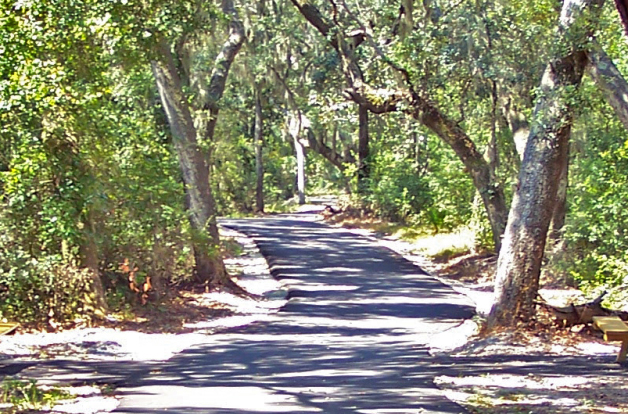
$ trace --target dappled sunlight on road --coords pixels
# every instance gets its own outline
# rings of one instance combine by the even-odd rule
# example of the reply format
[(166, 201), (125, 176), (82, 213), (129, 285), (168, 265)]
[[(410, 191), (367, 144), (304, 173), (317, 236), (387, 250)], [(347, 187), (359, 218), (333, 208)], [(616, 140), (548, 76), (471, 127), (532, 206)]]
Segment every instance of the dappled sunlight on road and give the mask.
[[(426, 344), (430, 336), (456, 326), (473, 315), (473, 306), (446, 286), (428, 276), (420, 269), (396, 255), (346, 231), (311, 222), (298, 221), (290, 218), (227, 221), (223, 224), (253, 236), (268, 260), (273, 275), (287, 285), (289, 302), (279, 312), (266, 320), (210, 337), (208, 343), (180, 354), (163, 365), (159, 371), (141, 381), (141, 386), (123, 390), (127, 397), (121, 409), (125, 412), (150, 412), (146, 405), (166, 394), (173, 395), (182, 387), (199, 388), (208, 400), (204, 406), (207, 413), (263, 412), (388, 413), (399, 412), (410, 413), (425, 410), (429, 412), (458, 413), (462, 409), (444, 398), (433, 384)], [(181, 405), (170, 405), (168, 412), (194, 412), (195, 406), (176, 397)], [(235, 402), (220, 404), (229, 387), (241, 391)], [(154, 394), (151, 400), (135, 396), (146, 392)]]
[[(246, 321), (233, 320), (234, 327), (209, 336), (206, 341), (187, 350), (162, 363), (121, 366), (115, 364), (99, 366), (99, 374), (109, 382), (119, 382), (118, 392), (122, 398), (118, 413), (152, 413), (156, 412), (222, 414), (249, 413), (405, 413), (463, 413), (463, 408), (445, 398), (433, 382), (434, 376), (444, 373), (444, 367), (426, 351), (431, 338), (457, 326), (473, 315), (474, 306), (452, 290), (393, 252), (377, 246), (365, 238), (315, 222), (301, 220), (299, 215), (269, 218), (226, 221), (222, 225), (230, 226), (253, 237), (268, 260), (271, 272), (287, 289), (288, 300), (278, 313), (267, 315), (245, 326), (235, 326)], [(157, 342), (146, 347), (160, 347)]]
[[(135, 399), (136, 403), (142, 410), (152, 407), (159, 411), (178, 412), (183, 402), (187, 411), (196, 409), (209, 410), (204, 412), (258, 412), (289, 413), (301, 408), (297, 397), (288, 393), (277, 393), (272, 390), (254, 386), (222, 387), (206, 387), (192, 388), (184, 386), (158, 386), (140, 387), (136, 389)], [(311, 408), (306, 412), (323, 412), (318, 408)], [(164, 396), (171, 396), (174, 392), (176, 399), (164, 398)], [(134, 407), (126, 407), (131, 411)]]

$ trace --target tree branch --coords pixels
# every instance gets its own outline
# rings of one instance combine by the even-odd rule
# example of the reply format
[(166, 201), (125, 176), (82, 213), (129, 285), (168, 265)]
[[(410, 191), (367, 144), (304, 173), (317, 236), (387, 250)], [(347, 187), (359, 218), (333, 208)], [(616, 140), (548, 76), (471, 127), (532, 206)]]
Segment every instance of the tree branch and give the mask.
[(604, 94), (607, 101), (614, 110), (624, 127), (628, 130), (628, 102), (625, 100), (628, 95), (628, 84), (613, 62), (600, 46), (595, 42), (592, 48), (586, 52), (587, 62), (586, 70)]
[(212, 109), (216, 107), (224, 91), (229, 71), (231, 66), (245, 39), (245, 33), (243, 25), (234, 6), (233, 0), (223, 0), (223, 12), (232, 18), (229, 24), (229, 35), (220, 52), (216, 58), (209, 85), (207, 89), (207, 106)]

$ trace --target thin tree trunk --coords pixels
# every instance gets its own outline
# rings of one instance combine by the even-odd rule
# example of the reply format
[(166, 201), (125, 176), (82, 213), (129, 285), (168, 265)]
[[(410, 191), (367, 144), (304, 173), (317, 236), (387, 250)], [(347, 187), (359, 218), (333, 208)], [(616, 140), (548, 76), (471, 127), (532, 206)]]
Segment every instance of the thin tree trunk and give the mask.
[(106, 300), (105, 293), (100, 272), (98, 250), (98, 246), (94, 238), (95, 230), (91, 211), (88, 211), (86, 219), (86, 225), (87, 231), (80, 249), (83, 265), (88, 271), (92, 282), (91, 287), (93, 297), (89, 299), (94, 301), (88, 305), (93, 306), (94, 314), (99, 317), (105, 317), (108, 311), (108, 306)]
[(298, 135), (294, 135), (294, 143), (296, 155), (297, 163), (297, 185), (298, 201), (301, 206), (306, 203), (305, 194), (305, 150), (303, 144), (300, 140)]
[(609, 57), (598, 44), (594, 44), (594, 47), (587, 51), (588, 64), (586, 68), (588, 73), (603, 93), (607, 101), (611, 106), (626, 129), (628, 129), (628, 84), (622, 75)]
[(358, 109), (359, 130), (358, 137), (358, 163), (357, 182), (358, 194), (365, 195), (368, 191), (368, 180), (370, 176), (369, 159), (369, 122), (368, 118), (369, 112), (367, 108), (359, 104)]
[(305, 130), (309, 128), (309, 121), (298, 109), (293, 99), (289, 98), (292, 108), (287, 119), (287, 129), (289, 134), (293, 141), (297, 163), (296, 179), (298, 202), (301, 205), (305, 204), (305, 187), (306, 183), (305, 170), (305, 151), (304, 144), (301, 140), (301, 135)]
[(258, 86), (256, 87), (255, 110), (255, 122), (254, 131), (255, 153), (256, 175), (256, 206), (255, 211), (258, 213), (264, 213), (264, 201), (263, 180), (264, 176), (263, 159), (263, 118), (261, 98), (261, 93)]
[(499, 166), (499, 155), (497, 139), (497, 112), (498, 102), (497, 89), (497, 85), (495, 81), (491, 81), (492, 85), (492, 99), (491, 122), (491, 133), (489, 143), (487, 147), (487, 158), (490, 169), (495, 172)]
[[(519, 175), (519, 182), (512, 204), (501, 252), (498, 261), (495, 288), (496, 301), (489, 316), (488, 329), (498, 326), (513, 326), (519, 321), (529, 321), (535, 314), (535, 300), (538, 293), (540, 272), (550, 222), (552, 218), (560, 178), (568, 158), (568, 145), (573, 119), (573, 89), (579, 85), (586, 65), (585, 52), (577, 50), (566, 56), (558, 57), (547, 66), (541, 82), (541, 96), (535, 109), (533, 128), (529, 137)], [(576, 34), (568, 30), (592, 0), (565, 0), (561, 14), (559, 41), (573, 45), (578, 44)]]

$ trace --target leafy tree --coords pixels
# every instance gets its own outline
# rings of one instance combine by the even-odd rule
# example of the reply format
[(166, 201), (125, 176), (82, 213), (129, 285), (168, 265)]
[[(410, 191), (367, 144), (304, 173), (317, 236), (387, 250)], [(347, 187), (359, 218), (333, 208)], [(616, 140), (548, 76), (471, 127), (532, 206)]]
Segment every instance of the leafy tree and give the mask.
[(584, 21), (583, 12), (592, 2), (584, 0), (570, 0), (563, 3), (557, 37), (558, 46), (555, 57), (548, 65), (542, 81), (532, 128), (521, 167), (518, 186), (513, 201), (504, 240), (504, 247), (499, 256), (495, 287), (496, 301), (489, 317), (489, 327), (513, 325), (518, 319), (529, 320), (535, 313), (535, 301), (538, 291), (541, 265), (561, 173), (568, 160), (568, 148), (577, 97), (575, 92), (581, 81), (586, 63), (585, 51), (586, 39), (592, 29), (590, 21)]

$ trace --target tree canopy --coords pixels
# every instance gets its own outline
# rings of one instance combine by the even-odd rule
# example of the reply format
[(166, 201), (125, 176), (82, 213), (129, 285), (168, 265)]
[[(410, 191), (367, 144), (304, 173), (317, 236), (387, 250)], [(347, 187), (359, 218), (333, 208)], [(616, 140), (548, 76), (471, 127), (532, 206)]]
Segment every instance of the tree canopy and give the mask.
[[(24, 0), (2, 2), (0, 15), (0, 316), (43, 322), (70, 321), (78, 314), (98, 316), (129, 301), (157, 300), (179, 283), (232, 286), (222, 263), (216, 216), (272, 211), (297, 194), (344, 193), (350, 204), (374, 216), (435, 232), (471, 226), (478, 248), (501, 253), (499, 281), (503, 297), (523, 295), (512, 283), (531, 289), (512, 318), (498, 318), (505, 324), (530, 314), (541, 270), (560, 274), (585, 288), (604, 285), (621, 295), (628, 267), (624, 198), (628, 165), (626, 125), (628, 107), (621, 93), (628, 72), (625, 1), (487, 0), (362, 1), (344, 0), (175, 1), (167, 0), (98, 2), (93, 0), (39, 2)], [(534, 251), (513, 250), (513, 240), (531, 232), (539, 237)], [(554, 141), (560, 152), (543, 159), (537, 145)], [(508, 266), (525, 256), (535, 263), (529, 266)], [(546, 214), (539, 222), (530, 218), (540, 209)]]

